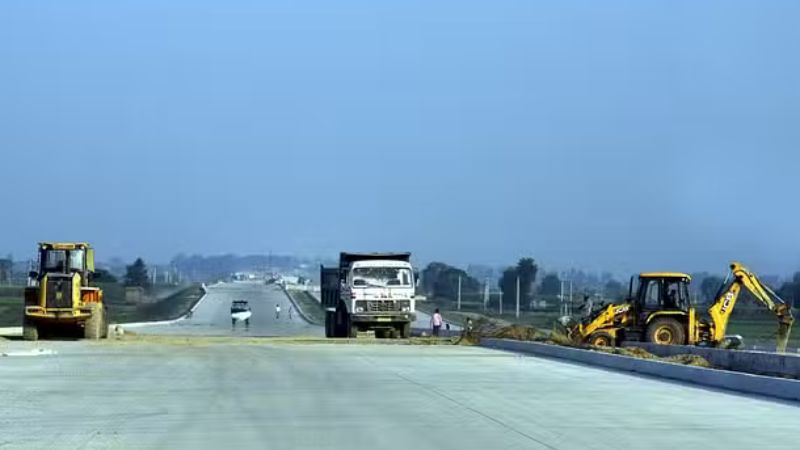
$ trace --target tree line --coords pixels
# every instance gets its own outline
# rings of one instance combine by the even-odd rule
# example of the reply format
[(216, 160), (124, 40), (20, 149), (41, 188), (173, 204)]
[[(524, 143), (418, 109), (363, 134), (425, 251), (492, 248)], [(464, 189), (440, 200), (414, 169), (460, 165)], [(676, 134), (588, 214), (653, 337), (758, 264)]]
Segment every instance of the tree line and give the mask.
[[(519, 280), (520, 303), (525, 308), (529, 307), (536, 296), (553, 298), (561, 294), (562, 280), (556, 272), (545, 273), (539, 281), (540, 269), (534, 258), (526, 257), (520, 259), (517, 263), (504, 269), (496, 284), (506, 301), (513, 301), (517, 294), (517, 280)], [(458, 283), (460, 278), (462, 298), (467, 296), (474, 300), (483, 298), (484, 283), (463, 270), (442, 262), (432, 262), (422, 272), (421, 289), (432, 298), (454, 300), (458, 295)], [(584, 297), (599, 295), (608, 301), (622, 301), (628, 296), (628, 286), (613, 278), (610, 273), (605, 273), (595, 279), (578, 274), (574, 278), (578, 280), (573, 286), (574, 300), (579, 301)], [(692, 295), (696, 303), (706, 305), (714, 302), (725, 281), (723, 277), (706, 273), (692, 274)], [(771, 286), (779, 296), (789, 304), (800, 306), (800, 272), (796, 272), (790, 281), (786, 281), (778, 288)], [(742, 299), (744, 303), (750, 303), (750, 294), (743, 290)], [(497, 296), (490, 297), (490, 307), (497, 304)], [(570, 271), (567, 275), (576, 275), (576, 271)]]

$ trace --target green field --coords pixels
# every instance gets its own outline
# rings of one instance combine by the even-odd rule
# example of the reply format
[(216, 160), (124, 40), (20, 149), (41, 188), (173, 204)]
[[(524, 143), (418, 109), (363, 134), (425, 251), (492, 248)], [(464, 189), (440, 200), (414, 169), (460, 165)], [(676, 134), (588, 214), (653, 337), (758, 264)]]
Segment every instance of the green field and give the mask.
[[(174, 319), (186, 313), (199, 299), (203, 293), (200, 285), (190, 285), (153, 303), (130, 304), (125, 301), (125, 290), (123, 286), (115, 283), (111, 284), (99, 284), (104, 292), (105, 301), (109, 316), (110, 322), (131, 322)], [(21, 321), (24, 287), (0, 287), (0, 327), (21, 326)], [(159, 298), (159, 291), (164, 292), (164, 288), (156, 288), (154, 295)], [(174, 286), (168, 289), (175, 290)]]

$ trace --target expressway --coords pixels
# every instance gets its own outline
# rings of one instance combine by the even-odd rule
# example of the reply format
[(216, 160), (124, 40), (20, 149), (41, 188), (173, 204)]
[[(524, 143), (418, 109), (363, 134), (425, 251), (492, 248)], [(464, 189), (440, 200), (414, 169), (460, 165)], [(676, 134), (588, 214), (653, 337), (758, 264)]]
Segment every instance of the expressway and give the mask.
[[(205, 297), (189, 317), (174, 323), (131, 327), (134, 332), (145, 334), (172, 335), (239, 336), (324, 336), (323, 328), (307, 324), (296, 311), (290, 313), (291, 302), (279, 287), (273, 285), (267, 286), (259, 282), (233, 282), (209, 286)], [(230, 312), (231, 304), (235, 300), (247, 300), (252, 310), (249, 328), (245, 328), (244, 324), (240, 322), (233, 329)], [(281, 306), (280, 316), (276, 318), (276, 304)]]
[[(800, 414), (797, 404), (743, 396), (550, 360), (473, 347), (372, 344), (334, 344), (318, 339), (248, 338), (230, 329), (229, 301), (246, 297), (254, 309), (251, 335), (288, 336), (319, 336), (319, 330), (299, 321), (274, 318), (274, 304), (282, 299), (280, 291), (257, 285), (224, 284), (213, 288), (190, 320), (136, 330), (149, 335), (109, 341), (0, 342), (0, 349), (20, 356), (0, 358), (0, 449), (159, 449), (273, 448), (282, 449), (551, 449), (785, 449), (798, 448), (794, 441)], [(148, 334), (191, 334), (189, 338)]]

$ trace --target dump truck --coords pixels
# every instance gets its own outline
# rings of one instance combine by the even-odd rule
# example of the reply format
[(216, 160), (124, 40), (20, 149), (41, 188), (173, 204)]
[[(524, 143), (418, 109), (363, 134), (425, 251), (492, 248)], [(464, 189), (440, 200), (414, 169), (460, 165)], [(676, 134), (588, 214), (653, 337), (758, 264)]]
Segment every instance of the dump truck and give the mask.
[(580, 321), (570, 317), (562, 317), (561, 324), (565, 326), (567, 335), (580, 343), (598, 346), (617, 346), (623, 341), (643, 341), (666, 345), (695, 345), (732, 348), (741, 345), (741, 336), (726, 336), (727, 326), (741, 291), (746, 289), (757, 302), (764, 306), (776, 316), (778, 326), (776, 348), (779, 353), (785, 351), (794, 320), (791, 305), (782, 299), (752, 272), (739, 262), (732, 262), (726, 278), (716, 294), (715, 299), (704, 315), (690, 302), (689, 291), (691, 278), (688, 274), (675, 272), (656, 272), (642, 273), (631, 279), (628, 299), (622, 303), (604, 305), (595, 311), (590, 311), (587, 317)]
[(415, 289), (418, 278), (412, 267), (410, 253), (351, 253), (341, 252), (338, 267), (321, 267), (321, 302), (326, 312), (325, 319), (325, 331), (327, 337), (357, 337), (359, 332), (373, 331), (389, 337), (409, 338), (411, 330), (411, 324), (415, 319)]
[(91, 285), (94, 272), (94, 250), (88, 243), (63, 243), (43, 242), (38, 244), (38, 270), (29, 273), (29, 284), (24, 293), (25, 300), (23, 314), (23, 339), (28, 340), (37, 340), (40, 336), (72, 331), (81, 332), (86, 339), (97, 339), (106, 337), (107, 331), (106, 312), (101, 289)]

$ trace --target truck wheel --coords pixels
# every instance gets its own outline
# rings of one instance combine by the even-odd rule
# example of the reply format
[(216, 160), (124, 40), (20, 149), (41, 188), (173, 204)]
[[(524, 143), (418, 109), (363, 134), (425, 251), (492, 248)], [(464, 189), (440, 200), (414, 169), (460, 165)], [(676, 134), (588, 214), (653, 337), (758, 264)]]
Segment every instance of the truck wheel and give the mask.
[(351, 338), (357, 338), (359, 330), (358, 326), (354, 324), (353, 323), (350, 327), (349, 336)]
[(411, 334), (411, 323), (404, 323), (400, 329), (400, 338), (405, 339), (406, 339), (410, 338)]
[(94, 304), (91, 309), (91, 317), (84, 322), (84, 338), (94, 340), (102, 338), (102, 328), (104, 321), (104, 316), (102, 307), (98, 304)]
[(673, 318), (663, 317), (654, 320), (647, 328), (647, 341), (662, 345), (684, 345), (686, 341), (686, 335), (684, 327), (679, 321)]
[(24, 317), (23, 322), (23, 339), (27, 341), (37, 341), (39, 338), (39, 332), (38, 327), (36, 323)]
[(325, 319), (325, 334), (326, 338), (330, 338), (334, 337), (333, 335), (332, 316), (334, 315), (329, 312), (326, 312)]

